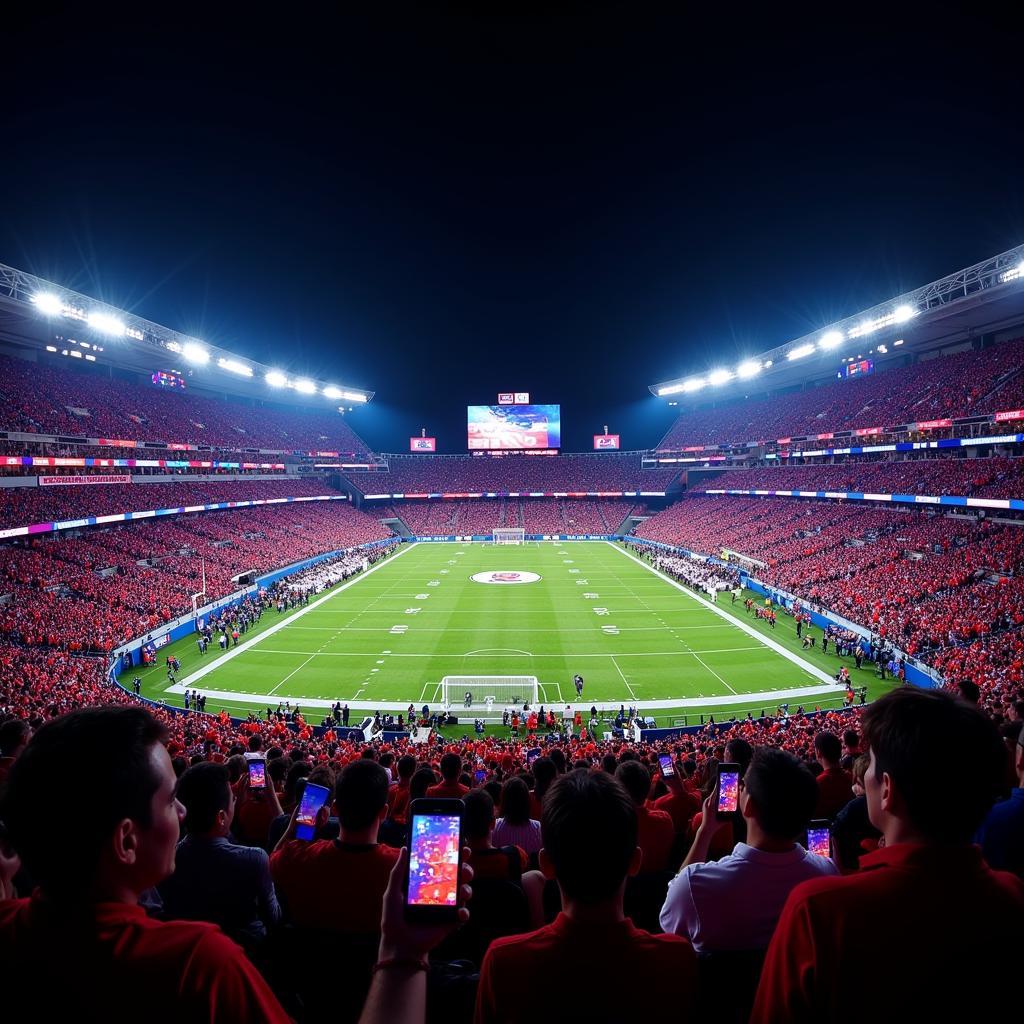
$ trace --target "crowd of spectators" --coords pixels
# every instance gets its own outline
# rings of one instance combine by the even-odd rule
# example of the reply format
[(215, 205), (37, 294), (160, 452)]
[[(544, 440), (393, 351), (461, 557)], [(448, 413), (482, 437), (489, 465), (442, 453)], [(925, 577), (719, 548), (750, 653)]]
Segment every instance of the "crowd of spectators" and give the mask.
[(661, 451), (677, 450), (688, 445), (772, 441), (785, 437), (804, 436), (862, 428), (887, 427), (1019, 408), (1021, 383), (1020, 368), (1024, 363), (1024, 339), (1016, 339), (976, 352), (964, 352), (847, 380), (838, 380), (802, 391), (769, 398), (739, 399), (711, 408), (704, 406), (685, 408), (656, 448)]
[(191, 609), (191, 595), (201, 591), (205, 574), (207, 597), (212, 600), (238, 589), (232, 578), (245, 571), (263, 572), (332, 550), (349, 548), (390, 537), (392, 533), (372, 517), (341, 501), (327, 504), (303, 503), (174, 517), (87, 531), (76, 537), (39, 538), (0, 546), (0, 636), (26, 645), (87, 651), (107, 651)]
[(222, 400), (111, 379), (106, 376), (0, 356), (0, 402), (4, 411), (0, 428), (12, 431), (81, 437), (199, 444), (230, 449), (251, 448), (312, 451), (325, 450), (367, 455), (369, 448), (337, 412), (303, 411), (236, 400)]
[(347, 478), (365, 494), (397, 494), (515, 492), (541, 491), (546, 493), (644, 491), (666, 491), (679, 473), (679, 468), (643, 468), (639, 453), (598, 453), (594, 454), (564, 454), (549, 456), (513, 455), (505, 456), (388, 456), (388, 471), (352, 473)]

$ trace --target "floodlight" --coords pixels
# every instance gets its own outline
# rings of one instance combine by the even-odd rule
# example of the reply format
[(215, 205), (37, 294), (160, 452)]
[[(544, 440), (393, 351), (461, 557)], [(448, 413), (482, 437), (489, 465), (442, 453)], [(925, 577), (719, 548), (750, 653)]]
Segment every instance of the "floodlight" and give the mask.
[(675, 384), (659, 388), (657, 394), (660, 397), (678, 393), (683, 390), (683, 385), (679, 384)]
[(37, 293), (30, 299), (41, 313), (47, 316), (53, 316), (59, 314), (63, 308), (63, 302), (58, 296), (52, 293)]
[(843, 343), (845, 339), (841, 331), (835, 330), (830, 330), (823, 335), (819, 340), (818, 347), (824, 350), (832, 349)]
[(102, 333), (118, 336), (124, 336), (126, 328), (124, 324), (114, 316), (100, 311), (93, 311), (88, 314), (87, 322), (90, 327)]
[(333, 385), (327, 385), (322, 390), (322, 394), (329, 399), (336, 400), (342, 398), (344, 395), (344, 391)]
[(771, 368), (773, 365), (773, 360), (769, 359), (765, 361), (764, 366), (765, 369)]
[(86, 353), (84, 358), (88, 361), (96, 362), (96, 356), (90, 353)]
[(685, 392), (693, 392), (699, 390), (704, 387), (706, 382), (703, 377), (695, 377), (697, 378), (692, 378), (683, 383), (681, 390)]
[(189, 342), (184, 345), (181, 354), (188, 361), (200, 365), (204, 365), (209, 361), (210, 357), (209, 352), (201, 346), (195, 343)]
[(57, 353), (57, 349), (55, 346), (51, 345), (47, 345), (46, 347), (46, 351), (53, 353)]
[(709, 384), (713, 386), (718, 386), (728, 382), (734, 377), (733, 373), (726, 369), (718, 369), (710, 373), (707, 379)]
[(910, 319), (915, 315), (915, 310), (910, 306), (905, 304), (896, 308), (893, 315), (896, 323), (904, 323)]
[(316, 383), (310, 379), (296, 379), (291, 385), (294, 389), (304, 394), (312, 394), (316, 393), (318, 389)]
[(814, 351), (814, 344), (805, 344), (791, 350), (787, 354), (787, 359), (791, 361), (798, 359), (810, 354)]
[(877, 351), (881, 354), (887, 354), (888, 350), (887, 346), (883, 344), (879, 344)]
[(72, 357), (80, 359), (82, 358), (83, 354), (81, 351), (75, 349), (71, 349), (68, 354)]
[(762, 368), (761, 364), (755, 360), (746, 360), (737, 367), (736, 375), (742, 379), (748, 379), (758, 374)]
[(902, 346), (904, 343), (904, 339), (897, 339), (894, 343), (894, 347)]
[(287, 386), (288, 382), (286, 375), (279, 371), (275, 370), (270, 370), (265, 376), (265, 380), (267, 384), (273, 387), (283, 387)]
[(347, 391), (343, 391), (341, 397), (347, 400), (357, 402), (364, 403), (368, 401), (367, 396), (359, 392)]
[(253, 377), (253, 371), (251, 367), (239, 361), (232, 359), (221, 357), (218, 360), (218, 366), (224, 370), (248, 377)]

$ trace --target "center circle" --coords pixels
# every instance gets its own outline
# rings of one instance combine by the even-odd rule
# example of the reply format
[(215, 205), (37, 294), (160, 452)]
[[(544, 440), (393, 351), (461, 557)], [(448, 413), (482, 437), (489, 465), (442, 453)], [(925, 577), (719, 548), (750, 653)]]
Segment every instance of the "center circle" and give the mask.
[(488, 571), (474, 574), (469, 578), (473, 581), (479, 583), (501, 585), (524, 584), (538, 582), (542, 577), (534, 572), (524, 571)]

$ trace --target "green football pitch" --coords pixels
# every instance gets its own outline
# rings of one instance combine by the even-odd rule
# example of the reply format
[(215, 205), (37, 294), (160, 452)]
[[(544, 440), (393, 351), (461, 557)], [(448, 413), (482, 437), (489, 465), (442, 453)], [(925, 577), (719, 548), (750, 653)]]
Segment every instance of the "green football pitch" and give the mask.
[[(438, 706), (443, 676), (536, 676), (542, 702), (551, 707), (576, 702), (572, 679), (577, 672), (585, 679), (582, 706), (606, 708), (634, 702), (665, 726), (684, 714), (693, 724), (703, 712), (716, 717), (774, 710), (780, 704), (838, 706), (837, 658), (798, 645), (792, 618), (780, 615), (776, 631), (722, 594), (717, 605), (658, 574), (619, 545), (602, 542), (547, 542), (515, 546), (451, 543), (410, 543), (362, 574), (282, 616), (273, 610), (224, 654), (214, 643), (203, 657), (190, 637), (160, 651), (159, 662), (143, 674), (143, 696), (180, 705), (184, 689), (197, 689), (208, 696), (207, 710), (243, 716), (286, 701), (300, 705), (309, 721), (318, 722), (336, 699), (356, 710), (405, 710), (408, 704)], [(856, 686), (868, 686), (871, 698), (886, 688), (867, 667), (857, 673), (847, 658)], [(170, 686), (163, 667), (164, 655), (173, 652), (182, 660), (177, 686)], [(534, 582), (476, 582), (495, 573), (537, 576)]]

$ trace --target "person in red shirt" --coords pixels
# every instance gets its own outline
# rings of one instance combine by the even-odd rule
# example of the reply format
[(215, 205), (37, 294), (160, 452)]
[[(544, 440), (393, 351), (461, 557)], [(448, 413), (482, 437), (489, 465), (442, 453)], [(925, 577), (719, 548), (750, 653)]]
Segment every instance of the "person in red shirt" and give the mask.
[(447, 753), (442, 757), (439, 765), (442, 778), (442, 782), (427, 789), (426, 797), (435, 798), (461, 798), (469, 792), (469, 787), (459, 783), (458, 779), (462, 766), (461, 757), (455, 753)]
[(618, 781), (607, 774), (580, 769), (559, 778), (550, 788), (544, 807), (541, 867), (547, 878), (557, 880), (564, 908), (553, 923), (528, 934), (495, 939), (484, 957), (477, 994), (474, 1024), (514, 1024), (577, 1019), (580, 1013), (579, 987), (569, 982), (575, 978), (620, 979), (624, 984), (602, 987), (600, 1010), (584, 1013), (591, 1019), (657, 1019), (670, 1007), (673, 1020), (691, 1020), (696, 984), (696, 957), (688, 941), (676, 935), (654, 935), (636, 928), (623, 913), (626, 879), (638, 872), (643, 855), (637, 844), (636, 804)]
[(675, 827), (671, 817), (664, 811), (648, 807), (646, 803), (651, 786), (651, 777), (647, 768), (640, 761), (626, 760), (619, 765), (615, 777), (624, 787), (636, 805), (637, 821), (637, 844), (643, 852), (642, 870), (646, 872), (662, 871), (667, 868), (675, 836)]
[[(175, 798), (176, 777), (164, 743), (165, 728), (142, 707), (89, 707), (49, 721), (39, 729), (11, 771), (1, 811), (13, 845), (39, 887), (30, 898), (0, 902), (0, 959), (5, 973), (4, 1012), (11, 1020), (37, 1017), (116, 1021), (250, 1021), (285, 1022), (290, 1019), (241, 949), (214, 925), (198, 922), (161, 922), (148, 917), (138, 897), (171, 875), (184, 807)], [(70, 774), (77, 778), (75, 800), (63, 800)]]
[(849, 772), (843, 770), (840, 766), (842, 752), (840, 740), (833, 732), (823, 731), (816, 734), (814, 741), (814, 748), (817, 756), (824, 769), (817, 777), (819, 796), (814, 817), (820, 819), (832, 819), (851, 799), (852, 779)]
[[(994, 724), (972, 705), (943, 691), (903, 687), (888, 694), (866, 709), (862, 725), (871, 756), (865, 784), (870, 822), (882, 832), (884, 847), (862, 857), (858, 873), (800, 883), (790, 894), (768, 950), (751, 1018), (753, 1024), (782, 1021), (863, 1022), (865, 1015), (884, 1020), (940, 1020), (949, 1018), (952, 1006), (967, 1005), (976, 1020), (993, 1020), (1005, 1013), (1005, 991), (999, 980), (1013, 977), (1018, 966), (1020, 921), (1024, 918), (1024, 882), (1009, 873), (990, 870), (971, 838), (1001, 789), (1005, 754)], [(952, 750), (965, 770), (935, 776), (935, 754)], [(849, 988), (853, 964), (865, 966), (857, 972), (855, 993)]]
[[(277, 892), (292, 923), (299, 927), (368, 935), (379, 931), (382, 898), (399, 851), (377, 841), (378, 830), (387, 813), (388, 780), (386, 771), (373, 760), (360, 759), (345, 765), (335, 785), (334, 803), (340, 826), (340, 839), (306, 842), (296, 838), (296, 807), (286, 831), (271, 856), (271, 870)], [(321, 809), (317, 825), (322, 826), (327, 820), (327, 807)]]
[(699, 797), (684, 785), (677, 765), (676, 774), (666, 777), (664, 780), (669, 792), (654, 801), (654, 809), (668, 814), (672, 820), (676, 833), (686, 833), (689, 828), (690, 820), (699, 811), (701, 806)]
[(390, 787), (387, 800), (388, 806), (388, 817), (400, 824), (405, 824), (408, 806), (410, 801), (409, 790), (411, 779), (416, 770), (417, 763), (415, 758), (410, 755), (404, 755), (397, 761), (397, 768), (398, 778), (397, 783)]

